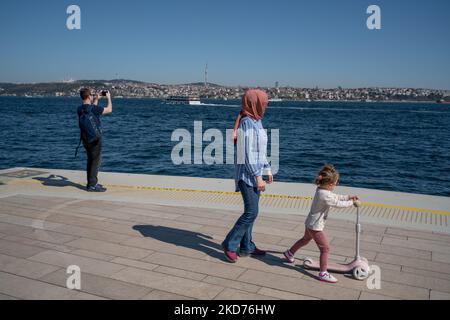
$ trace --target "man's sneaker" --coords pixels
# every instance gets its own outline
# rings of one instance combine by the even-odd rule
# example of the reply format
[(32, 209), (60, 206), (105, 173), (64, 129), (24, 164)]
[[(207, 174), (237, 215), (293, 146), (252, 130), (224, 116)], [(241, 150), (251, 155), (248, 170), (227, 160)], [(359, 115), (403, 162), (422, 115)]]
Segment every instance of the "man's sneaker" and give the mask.
[(224, 254), (226, 258), (229, 262), (234, 263), (237, 261), (238, 257), (236, 252), (230, 251), (224, 248)]
[(295, 261), (294, 255), (292, 254), (290, 250), (288, 250), (283, 253), (285, 257), (288, 261), (290, 263), (294, 263)]
[(108, 189), (105, 188), (101, 185), (97, 184), (96, 186), (88, 186), (86, 190), (89, 192), (104, 192)]
[(319, 280), (325, 282), (331, 283), (335, 283), (339, 281), (333, 276), (327, 272), (320, 272), (319, 275)]

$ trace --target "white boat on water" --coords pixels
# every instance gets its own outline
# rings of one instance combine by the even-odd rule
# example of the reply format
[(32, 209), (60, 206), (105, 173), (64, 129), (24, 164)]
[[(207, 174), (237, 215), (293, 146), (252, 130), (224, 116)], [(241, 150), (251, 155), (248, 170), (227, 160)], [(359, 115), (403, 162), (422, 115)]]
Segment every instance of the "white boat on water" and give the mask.
[(268, 100), (270, 101), (268, 102), (280, 102), (284, 101), (280, 98), (273, 98)]
[(171, 96), (165, 100), (169, 103), (172, 104), (181, 104), (196, 105), (200, 105), (201, 103), (200, 99), (199, 97), (189, 96)]

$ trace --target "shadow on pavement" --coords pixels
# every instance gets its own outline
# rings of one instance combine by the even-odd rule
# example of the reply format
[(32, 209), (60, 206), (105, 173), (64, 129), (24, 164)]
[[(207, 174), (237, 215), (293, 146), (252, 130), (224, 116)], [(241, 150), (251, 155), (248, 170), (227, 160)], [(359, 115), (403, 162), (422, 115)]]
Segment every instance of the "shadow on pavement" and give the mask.
[(222, 252), (222, 247), (218, 244), (209, 240), (214, 238), (204, 234), (196, 232), (162, 226), (144, 225), (136, 225), (132, 227), (145, 237), (149, 237), (164, 242), (174, 244), (174, 245), (184, 247), (203, 252), (212, 257), (221, 260), (226, 261)]
[(80, 184), (72, 182), (73, 181), (68, 180), (68, 178), (58, 175), (53, 175), (53, 174), (46, 177), (36, 177), (32, 180), (36, 180), (41, 182), (44, 186), (63, 187), (71, 186), (85, 191), (86, 187)]
[[(317, 277), (306, 269), (304, 268), (302, 264), (297, 264), (297, 265), (289, 263), (286, 260), (283, 256), (283, 252), (273, 251), (266, 251), (266, 255), (261, 257), (253, 257), (255, 258), (266, 263), (267, 264), (271, 266), (275, 266), (282, 267), (289, 269), (295, 270), (311, 278), (316, 279), (317, 279)], [(274, 255), (273, 253), (281, 255), (281, 257)]]
[[(178, 246), (184, 247), (203, 252), (212, 257), (223, 261), (227, 261), (224, 256), (221, 245), (211, 241), (208, 239), (213, 239), (212, 237), (201, 233), (162, 226), (144, 225), (136, 225), (132, 228), (141, 233), (142, 236), (151, 238)], [(317, 279), (315, 276), (303, 268), (303, 266), (295, 266), (287, 263), (284, 259), (272, 254), (273, 253), (278, 253), (283, 254), (280, 252), (268, 251), (264, 257), (253, 257), (271, 266), (292, 269), (297, 271), (312, 278)], [(249, 257), (242, 257), (239, 259), (252, 259)]]

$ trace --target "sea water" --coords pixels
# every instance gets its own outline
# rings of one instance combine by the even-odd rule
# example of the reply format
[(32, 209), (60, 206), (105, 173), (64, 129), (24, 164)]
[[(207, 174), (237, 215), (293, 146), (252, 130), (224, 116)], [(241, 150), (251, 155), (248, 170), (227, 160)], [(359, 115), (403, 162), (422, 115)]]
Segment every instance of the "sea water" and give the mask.
[[(266, 129), (279, 129), (279, 169), (274, 181), (311, 183), (320, 166), (326, 163), (333, 163), (341, 173), (341, 185), (397, 191), (450, 196), (450, 106), (433, 103), (301, 102), (271, 102), (262, 121)], [(204, 101), (200, 106), (182, 105), (172, 105), (156, 99), (113, 99), (113, 113), (102, 118), (104, 137), (101, 171), (225, 178), (233, 178), (234, 168), (233, 164), (207, 164), (173, 165), (170, 152), (177, 143), (170, 140), (173, 130), (184, 128), (193, 132), (194, 121), (202, 121), (203, 131), (210, 128), (219, 129), (225, 135), (225, 130), (232, 128), (235, 117), (239, 111), (239, 101)], [(78, 98), (34, 98), (0, 97), (0, 168), (28, 167), (84, 170), (86, 165), (84, 150), (75, 159), (74, 154), (79, 138), (76, 108), (81, 104)]]

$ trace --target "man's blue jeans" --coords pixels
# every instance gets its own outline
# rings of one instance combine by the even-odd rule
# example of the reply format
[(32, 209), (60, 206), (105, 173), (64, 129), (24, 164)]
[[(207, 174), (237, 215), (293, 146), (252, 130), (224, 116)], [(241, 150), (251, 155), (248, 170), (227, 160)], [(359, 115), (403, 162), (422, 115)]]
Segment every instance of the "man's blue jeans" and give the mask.
[(256, 247), (252, 240), (252, 230), (254, 222), (258, 214), (260, 193), (257, 188), (247, 185), (244, 181), (239, 180), (238, 185), (242, 195), (244, 203), (244, 212), (237, 221), (232, 229), (228, 234), (222, 244), (222, 245), (227, 251), (237, 252), (239, 247), (240, 253), (249, 254), (255, 251)]

